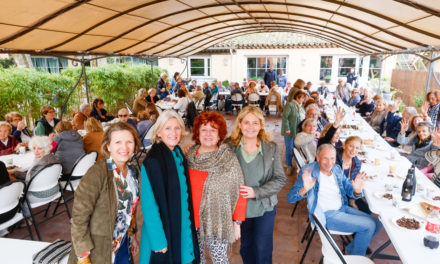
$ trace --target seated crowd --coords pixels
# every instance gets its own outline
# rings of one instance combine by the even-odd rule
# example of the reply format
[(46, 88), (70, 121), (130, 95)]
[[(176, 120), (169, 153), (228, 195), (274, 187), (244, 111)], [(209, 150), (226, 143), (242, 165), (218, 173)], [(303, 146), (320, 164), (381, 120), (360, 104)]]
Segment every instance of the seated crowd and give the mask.
[[(371, 239), (381, 230), (382, 224), (372, 213), (364, 197), (363, 190), (367, 178), (358, 157), (363, 141), (354, 135), (341, 142), (342, 122), (346, 114), (342, 107), (336, 107), (332, 123), (325, 114), (324, 100), (333, 94), (323, 83), (313, 92), (312, 83), (297, 79), (292, 86), (281, 70), (278, 77), (271, 66), (261, 81), (231, 82), (228, 88), (219, 81), (198, 85), (196, 80), (184, 80), (177, 72), (168, 84), (166, 73), (162, 73), (155, 89), (139, 89), (132, 105), (119, 109), (116, 117), (104, 109), (104, 101), (97, 97), (91, 105), (82, 103), (72, 121), (55, 119), (55, 109), (48, 105), (41, 107), (41, 118), (35, 122), (35, 129), (31, 132), (20, 114), (15, 112), (8, 113), (0, 124), (0, 155), (14, 154), (27, 147), (34, 153), (34, 161), (27, 172), (9, 171), (4, 163), (0, 161), (0, 185), (9, 182), (12, 176), (28, 183), (42, 167), (57, 163), (62, 165), (62, 179), (71, 172), (75, 162), (85, 154), (94, 151), (98, 152), (98, 161), (84, 175), (75, 193), (71, 232), (73, 244), (69, 263), (112, 263), (130, 263), (131, 254), (140, 254), (140, 263), (206, 263), (206, 247), (214, 263), (228, 263), (227, 246), (241, 238), (240, 253), (244, 263), (272, 263), (273, 233), (278, 193), (286, 183), (286, 176), (293, 173), (294, 151), (301, 154), (306, 164), (299, 172), (297, 180), (287, 195), (288, 202), (295, 203), (307, 197), (307, 209), (310, 216), (314, 214), (330, 230), (354, 233), (354, 237), (346, 248), (347, 254), (366, 255)], [(333, 96), (356, 110), (392, 147), (409, 146), (408, 158), (440, 187), (440, 134), (439, 125), (440, 91), (429, 92), (419, 114), (414, 107), (407, 107), (399, 114), (400, 98), (389, 104), (379, 95), (373, 96), (367, 88), (356, 89), (340, 80)], [(281, 115), (281, 134), (285, 140), (285, 173), (277, 146), (265, 129), (265, 117), (271, 108)], [(217, 112), (196, 110), (224, 110), (231, 113), (236, 106), (238, 115), (229, 139), (225, 118)], [(136, 237), (136, 207), (140, 200), (144, 218), (141, 230), (141, 242)], [(142, 149), (149, 149), (141, 166), (136, 169), (130, 161)], [(191, 127), (193, 144), (180, 148), (187, 127)], [(161, 101), (175, 101), (171, 110), (160, 110)], [(111, 214), (107, 212), (109, 207), (118, 209)], [(102, 244), (99, 248), (93, 248), (93, 242)], [(35, 193), (35, 200), (44, 194)]]

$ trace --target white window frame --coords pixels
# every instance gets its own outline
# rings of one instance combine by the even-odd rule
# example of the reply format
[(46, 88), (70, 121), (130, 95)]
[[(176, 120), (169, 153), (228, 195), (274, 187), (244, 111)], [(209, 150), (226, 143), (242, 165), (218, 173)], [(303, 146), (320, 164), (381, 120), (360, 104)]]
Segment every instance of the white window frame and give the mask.
[[(201, 78), (207, 78), (211, 77), (212, 69), (212, 61), (210, 57), (191, 57), (190, 56), (188, 65), (189, 69), (188, 70), (190, 77)], [(204, 74), (203, 76), (199, 75), (192, 75), (191, 72), (191, 60), (193, 60), (194, 59), (203, 59), (204, 61)], [(209, 60), (209, 64), (208, 62)]]
[[(356, 73), (359, 74), (359, 57), (358, 57), (354, 55), (349, 55), (345, 56), (333, 56), (333, 66), (336, 66), (336, 70), (335, 74), (336, 78), (346, 78), (346, 76), (340, 76), (339, 73), (339, 69), (341, 68), (339, 64), (339, 60), (342, 59), (355, 59), (355, 64), (354, 68)], [(336, 60), (336, 64), (335, 62)], [(333, 69), (332, 70), (333, 72)]]
[[(267, 62), (267, 58), (285, 58), (286, 60), (286, 67), (284, 68), (274, 68), (275, 72), (278, 69), (284, 69), (284, 75), (287, 75), (288, 69), (289, 59), (289, 55), (247, 55), (249, 56), (245, 56), (246, 74), (245, 72), (246, 78), (248, 78), (248, 69), (249, 71), (248, 63), (248, 59), (251, 58), (265, 58), (266, 60), (266, 66), (268, 65)], [(258, 65), (255, 66), (258, 68), (251, 68), (254, 69), (263, 69), (257, 67)], [(266, 68), (265, 71), (266, 71), (270, 68)], [(262, 76), (261, 78), (263, 78)]]

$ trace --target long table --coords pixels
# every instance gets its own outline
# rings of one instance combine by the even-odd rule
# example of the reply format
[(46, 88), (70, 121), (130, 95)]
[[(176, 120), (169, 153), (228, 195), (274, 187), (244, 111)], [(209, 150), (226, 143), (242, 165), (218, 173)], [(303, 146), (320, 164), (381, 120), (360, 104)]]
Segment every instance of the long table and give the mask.
[(13, 154), (0, 156), (0, 161), (4, 162), (6, 166), (9, 166), (14, 165), (18, 167), (15, 170), (24, 172), (28, 170), (31, 166), (34, 159), (34, 154), (30, 151), (27, 152), (23, 154)]
[[(435, 191), (436, 195), (440, 195), (440, 189), (419, 170), (416, 168), (417, 189), (416, 193), (411, 202), (403, 202), (400, 195), (402, 186), (408, 171), (412, 164), (408, 159), (400, 155), (398, 151), (392, 147), (357, 113), (353, 114), (353, 110), (339, 101), (339, 105), (343, 106), (347, 113), (342, 123), (348, 125), (358, 125), (358, 130), (350, 129), (342, 134), (342, 138), (354, 135), (361, 137), (363, 139), (370, 139), (374, 141), (371, 147), (363, 146), (363, 150), (366, 154), (364, 158), (366, 162), (362, 164), (362, 171), (365, 171), (369, 176), (373, 176), (365, 185), (364, 189), (365, 197), (372, 212), (378, 214), (381, 222), (399, 256), (402, 263), (409, 264), (417, 263), (432, 264), (436, 264), (440, 263), (440, 249), (432, 250), (423, 245), (425, 223), (420, 218), (421, 226), (418, 230), (410, 230), (399, 227), (395, 224), (394, 220), (403, 216), (407, 216), (414, 217), (402, 209), (416, 202), (424, 201), (434, 205), (440, 206), (440, 202), (435, 202), (426, 199), (426, 192), (428, 188)], [(381, 194), (386, 192), (393, 194), (394, 200), (389, 200), (381, 198)], [(393, 177), (388, 176), (390, 170), (390, 166), (394, 166), (396, 170)], [(331, 108), (328, 108), (326, 112), (332, 120)], [(374, 165), (377, 158), (381, 164)]]

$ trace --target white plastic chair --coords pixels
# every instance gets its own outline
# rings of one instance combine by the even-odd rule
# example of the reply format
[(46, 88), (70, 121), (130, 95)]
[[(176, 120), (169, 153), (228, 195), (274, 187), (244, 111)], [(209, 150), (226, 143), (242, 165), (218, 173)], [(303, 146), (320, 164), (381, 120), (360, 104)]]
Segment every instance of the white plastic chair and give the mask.
[(248, 104), (251, 105), (255, 106), (259, 106), (260, 96), (256, 93), (252, 93), (248, 95)]
[(20, 201), (23, 191), (25, 187), (25, 183), (21, 181), (12, 181), (5, 184), (0, 187), (0, 217), (3, 218), (3, 217), (8, 218), (6, 221), (0, 224), (0, 230), (6, 229), (14, 225), (20, 221), (24, 219), (29, 233), (32, 240), (33, 240), (33, 236), (28, 222), (24, 217), (20, 209)]
[(306, 165), (305, 159), (304, 159), (303, 155), (299, 152), (297, 148), (294, 147), (293, 150), (294, 157), (297, 164), (298, 169), (302, 169), (301, 168)]
[(210, 100), (210, 104), (209, 109), (214, 110), (218, 109), (217, 108), (217, 104), (218, 94), (219, 96), (218, 92), (216, 93), (212, 96)]
[(64, 192), (66, 190), (74, 192), (77, 188), (79, 186), (80, 180), (86, 173), (90, 167), (91, 167), (96, 163), (97, 157), (98, 155), (96, 151), (92, 151), (91, 153), (85, 154), (77, 160), (72, 169), (72, 171), (68, 180), (66, 181), (62, 181), (60, 182)]
[(125, 105), (130, 115), (133, 115), (135, 113), (133, 111), (127, 102), (125, 102)]
[(243, 105), (243, 97), (241, 93), (235, 93), (235, 94), (231, 96), (232, 106), (233, 108), (232, 111), (234, 108), (234, 106), (237, 110), (238, 113), (240, 108), (241, 109)]
[[(41, 169), (30, 181), (25, 192), (25, 201), (29, 209), (32, 221), (38, 237), (40, 241), (41, 239), (37, 224), (35, 220), (35, 215), (40, 213), (46, 210), (45, 216), (46, 216), (52, 202), (58, 199), (63, 199), (67, 214), (70, 219), (71, 217), (68, 206), (60, 185), (59, 181), (62, 171), (62, 164), (53, 164), (48, 166)], [(30, 193), (34, 192), (38, 192), (47, 191), (55, 187), (56, 187), (60, 190), (53, 194), (46, 197), (36, 197)], [(48, 205), (47, 209), (38, 212), (34, 214), (31, 209), (42, 206), (47, 204)]]
[(324, 227), (322, 225), (314, 214), (311, 214), (318, 228), (318, 233), (322, 242), (322, 252), (324, 259), (324, 264), (375, 264), (372, 260), (364, 256), (354, 255), (344, 255), (340, 250), (331, 236), (329, 231)]

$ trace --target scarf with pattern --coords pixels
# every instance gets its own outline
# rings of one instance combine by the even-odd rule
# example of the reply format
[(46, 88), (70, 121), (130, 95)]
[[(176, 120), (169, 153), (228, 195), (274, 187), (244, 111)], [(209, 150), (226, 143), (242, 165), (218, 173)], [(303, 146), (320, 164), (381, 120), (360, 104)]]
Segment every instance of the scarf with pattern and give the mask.
[(208, 238), (223, 239), (228, 240), (231, 244), (234, 240), (233, 222), (232, 218), (239, 196), (240, 185), (244, 185), (244, 180), (240, 165), (236, 156), (232, 149), (228, 145), (223, 143), (217, 151), (195, 155), (200, 146), (199, 144), (192, 147), (187, 154), (188, 167), (195, 170), (208, 172), (208, 176), (204, 184), (199, 214), (199, 218), (200, 234), (202, 239)]

